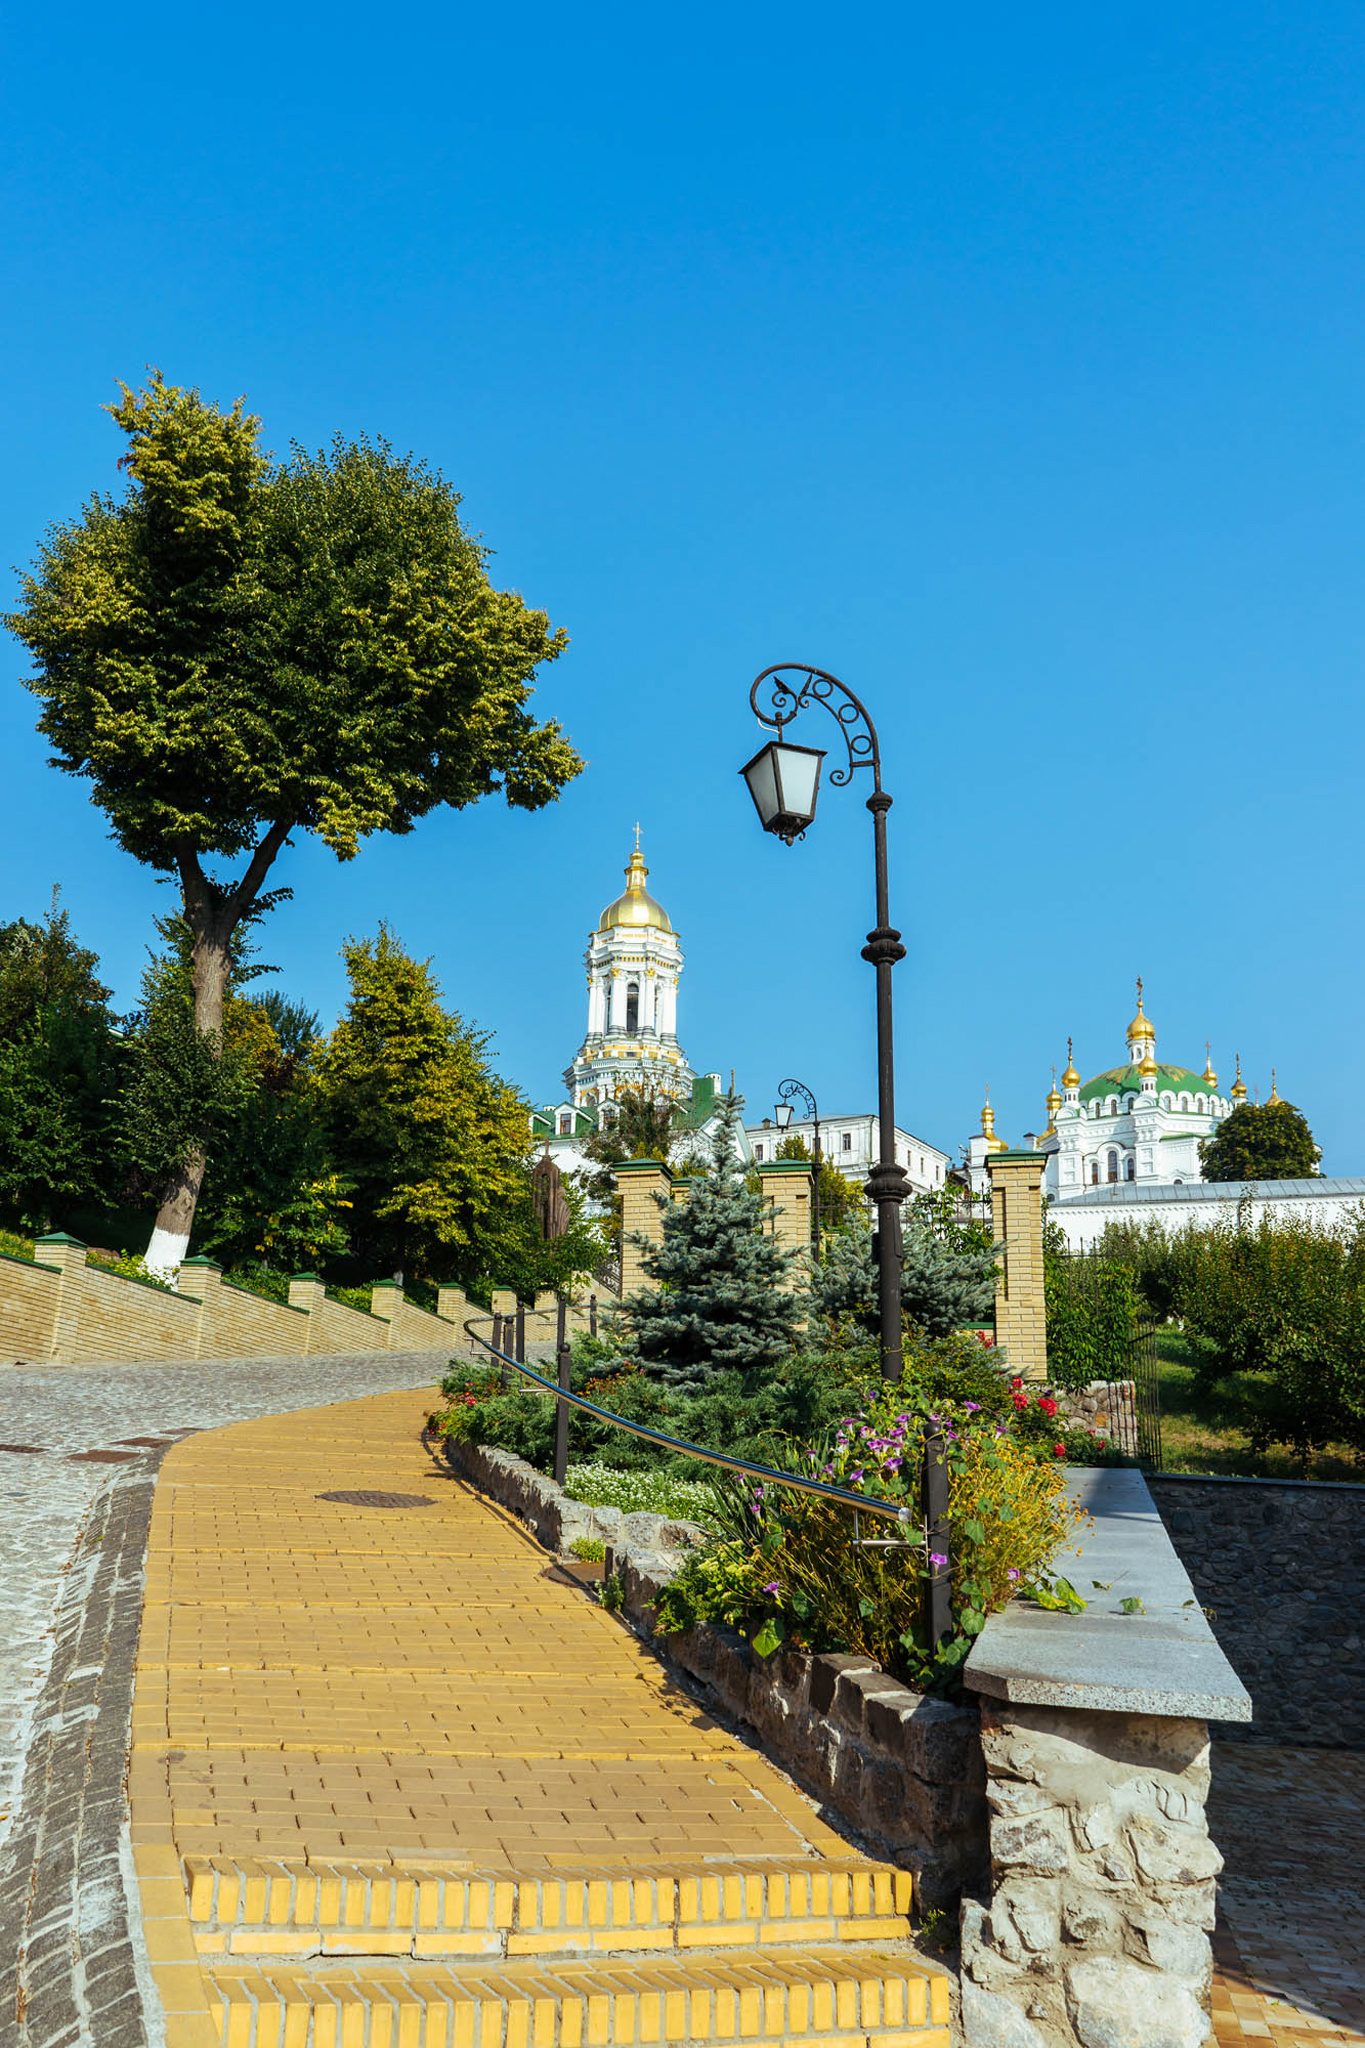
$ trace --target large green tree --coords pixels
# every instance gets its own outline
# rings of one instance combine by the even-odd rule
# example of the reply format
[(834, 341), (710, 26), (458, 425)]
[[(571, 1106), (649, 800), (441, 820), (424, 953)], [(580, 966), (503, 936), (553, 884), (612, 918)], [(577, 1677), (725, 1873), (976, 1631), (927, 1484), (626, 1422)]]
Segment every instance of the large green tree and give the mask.
[[(456, 491), (427, 465), (367, 439), (273, 462), (259, 446), (260, 423), (240, 400), (227, 412), (156, 373), (108, 408), (127, 438), (122, 494), (92, 496), (80, 517), (50, 532), (8, 623), (35, 659), (30, 678), (56, 765), (87, 778), (119, 844), (140, 861), (177, 879), (191, 939), (194, 1027), (220, 1050), (233, 935), (244, 918), (274, 900), (266, 880), (292, 834), (313, 832), (343, 861), (373, 832), (405, 833), (436, 805), (465, 806), (495, 791), (525, 810), (549, 803), (582, 765), (555, 723), (537, 724), (527, 707), (535, 670), (566, 644), (541, 613), (489, 581), (486, 550), (462, 528)], [(162, 1271), (183, 1255), (208, 1159), (204, 1142), (190, 1148), (164, 1191), (148, 1261)]]
[(429, 965), (411, 958), (395, 934), (382, 925), (376, 939), (349, 940), (344, 949), (351, 995), (322, 1060), (322, 1081), (330, 1108), (332, 1160), (352, 1191), (351, 1233), (354, 1252), (368, 1272), (401, 1272), (439, 1281), (496, 1272), (510, 1235), (519, 1244), (521, 1207), (530, 1208), (526, 1177), (530, 1147), (529, 1106), (487, 1063), (488, 1036), (445, 1007)]
[(109, 990), (97, 977), (97, 955), (77, 943), (55, 891), (48, 915), (40, 925), (21, 918), (0, 927), (0, 1213), (26, 1228), (44, 1231), (76, 1205), (106, 1206), (121, 1173), (118, 1098), (126, 1061), (126, 1044), (119, 1022), (108, 1009)]
[(1230, 1182), (1306, 1178), (1315, 1174), (1322, 1156), (1305, 1117), (1294, 1105), (1275, 1097), (1262, 1105), (1240, 1104), (1225, 1119), (1212, 1139), (1200, 1143), (1202, 1170), (1205, 1181)]

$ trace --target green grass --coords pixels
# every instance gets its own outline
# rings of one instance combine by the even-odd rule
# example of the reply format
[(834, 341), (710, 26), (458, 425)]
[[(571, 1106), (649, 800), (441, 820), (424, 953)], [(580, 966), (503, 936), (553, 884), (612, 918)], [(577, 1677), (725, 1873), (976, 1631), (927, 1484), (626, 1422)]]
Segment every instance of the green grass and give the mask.
[(665, 1471), (629, 1472), (593, 1463), (568, 1466), (564, 1488), (569, 1497), (588, 1505), (616, 1507), (627, 1513), (645, 1511), (688, 1520), (706, 1522), (714, 1509), (715, 1496), (710, 1485), (678, 1478)]
[(1365, 1482), (1365, 1465), (1344, 1445), (1328, 1445), (1307, 1459), (1283, 1447), (1257, 1453), (1251, 1448), (1249, 1432), (1252, 1421), (1263, 1408), (1269, 1383), (1266, 1375), (1237, 1373), (1206, 1392), (1199, 1388), (1184, 1338), (1177, 1331), (1161, 1332), (1157, 1340), (1159, 1368), (1163, 1471), (1233, 1476)]

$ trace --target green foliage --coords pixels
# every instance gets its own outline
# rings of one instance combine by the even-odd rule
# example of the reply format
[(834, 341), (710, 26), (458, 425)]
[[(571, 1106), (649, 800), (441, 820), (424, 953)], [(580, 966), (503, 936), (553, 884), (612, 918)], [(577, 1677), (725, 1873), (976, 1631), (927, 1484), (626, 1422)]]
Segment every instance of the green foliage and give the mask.
[[(241, 1045), (225, 1046), (223, 1029), (202, 1030), (196, 1018), (190, 936), (182, 918), (157, 919), (164, 950), (150, 957), (142, 977), (142, 1009), (133, 1020), (129, 1043), (130, 1071), (123, 1099), (123, 1141), (129, 1161), (143, 1189), (160, 1189), (216, 1138), (218, 1132), (246, 1110), (255, 1083), (250, 1061)], [(238, 981), (244, 964), (237, 948), (229, 970), (229, 989)]]
[(117, 1255), (108, 1254), (90, 1247), (87, 1251), (87, 1266), (111, 1273), (166, 1292), (175, 1291), (165, 1280), (148, 1269), (142, 1256), (124, 1249)]
[(1304, 1115), (1291, 1104), (1277, 1099), (1260, 1105), (1242, 1103), (1233, 1109), (1210, 1140), (1201, 1141), (1200, 1152), (1204, 1180), (1214, 1182), (1233, 1182), (1310, 1177), (1316, 1173), (1322, 1156)]
[(1138, 1329), (1138, 1300), (1132, 1270), (1099, 1254), (1068, 1253), (1062, 1233), (1055, 1224), (1044, 1225), (1044, 1282), (1048, 1373), (1054, 1385), (1077, 1392), (1095, 1381), (1132, 1378)]
[[(943, 1336), (989, 1318), (993, 1311), (997, 1254), (989, 1230), (981, 1223), (959, 1219), (951, 1193), (944, 1189), (916, 1196), (904, 1209), (901, 1302), (906, 1321), (931, 1336)], [(821, 1247), (821, 1257), (811, 1281), (814, 1306), (837, 1327), (851, 1322), (870, 1332), (878, 1328), (877, 1271), (873, 1257), (871, 1229), (863, 1213)]]
[(775, 1369), (792, 1349), (800, 1310), (789, 1280), (796, 1260), (763, 1231), (764, 1201), (748, 1188), (734, 1154), (740, 1109), (733, 1095), (723, 1102), (709, 1161), (692, 1179), (688, 1201), (664, 1207), (661, 1243), (641, 1239), (642, 1264), (655, 1288), (638, 1290), (622, 1304), (633, 1356), (653, 1375), (680, 1391), (699, 1392), (718, 1371)]
[(580, 1561), (590, 1563), (601, 1563), (605, 1561), (606, 1546), (600, 1539), (576, 1538), (569, 1545), (570, 1554)]
[(96, 954), (76, 943), (55, 889), (50, 910), (40, 926), (22, 919), (0, 927), (0, 1213), (33, 1230), (44, 1231), (80, 1204), (101, 1202), (121, 1168), (117, 1100), (127, 1060), (123, 1037), (107, 1006), (108, 990), (96, 977)]
[(429, 964), (414, 960), (386, 925), (375, 939), (349, 940), (344, 948), (351, 996), (322, 1061), (321, 1082), (330, 1113), (331, 1154), (337, 1169), (354, 1192), (353, 1242), (356, 1256), (369, 1271), (416, 1273), (442, 1279), (500, 1269), (504, 1253), (511, 1253), (509, 1221), (526, 1202), (527, 1104), (486, 1062), (488, 1037), (445, 1008)]
[(36, 1254), (33, 1239), (19, 1236), (5, 1229), (0, 1229), (0, 1254), (26, 1263), (34, 1261)]
[(653, 1159), (667, 1163), (690, 1134), (683, 1105), (674, 1097), (644, 1085), (622, 1087), (614, 1099), (605, 1125), (591, 1132), (582, 1143), (583, 1156), (597, 1167), (585, 1175), (585, 1190), (595, 1201), (611, 1201), (616, 1189), (611, 1167), (620, 1160)]
[(716, 1506), (714, 1489), (706, 1482), (690, 1481), (667, 1471), (631, 1471), (596, 1463), (570, 1465), (566, 1471), (565, 1492), (571, 1498), (588, 1505), (616, 1507), (624, 1513), (648, 1512), (704, 1523), (713, 1518)]

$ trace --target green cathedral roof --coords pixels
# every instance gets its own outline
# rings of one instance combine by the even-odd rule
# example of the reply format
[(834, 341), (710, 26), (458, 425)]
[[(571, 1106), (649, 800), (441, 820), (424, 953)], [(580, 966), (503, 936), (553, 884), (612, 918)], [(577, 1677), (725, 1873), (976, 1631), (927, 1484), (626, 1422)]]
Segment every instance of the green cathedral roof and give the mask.
[[(1079, 1099), (1083, 1104), (1115, 1094), (1121, 1098), (1129, 1091), (1140, 1095), (1142, 1088), (1142, 1076), (1138, 1064), (1130, 1065), (1105, 1071), (1083, 1084), (1079, 1091)], [(1181, 1066), (1157, 1064), (1156, 1091), (1158, 1096), (1163, 1092), (1217, 1095), (1216, 1088), (1211, 1089), (1202, 1075)]]

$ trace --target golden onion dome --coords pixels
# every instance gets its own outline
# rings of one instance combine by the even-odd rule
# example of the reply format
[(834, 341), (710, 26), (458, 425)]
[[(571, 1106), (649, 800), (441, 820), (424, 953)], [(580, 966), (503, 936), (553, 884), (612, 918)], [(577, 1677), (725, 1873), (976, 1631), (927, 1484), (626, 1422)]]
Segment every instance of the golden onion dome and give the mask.
[(1046, 1098), (1046, 1104), (1050, 1123), (1054, 1117), (1063, 1104), (1063, 1096), (1054, 1083)]
[(1007, 1142), (996, 1134), (994, 1128), (994, 1111), (987, 1098), (981, 1113), (981, 1135), (985, 1138), (988, 1151), (997, 1152), (1008, 1150)]
[(671, 922), (660, 904), (647, 891), (645, 884), (649, 871), (643, 861), (638, 842), (637, 827), (637, 843), (625, 872), (627, 886), (623, 894), (605, 908), (599, 920), (599, 930), (625, 928), (651, 928), (666, 932), (672, 932)]
[(1278, 1104), (1282, 1101), (1277, 1092), (1276, 1071), (1272, 1066), (1272, 1085), (1270, 1094), (1266, 1099), (1266, 1106)]
[(1139, 1075), (1145, 1078), (1157, 1076), (1159, 1069), (1150, 1045), (1138, 1067)]
[(1245, 1101), (1247, 1096), (1247, 1090), (1240, 1073), (1240, 1055), (1239, 1052), (1236, 1056), (1236, 1069), (1234, 1082), (1230, 1091), (1230, 1095), (1233, 1100), (1240, 1103)]
[(1137, 981), (1137, 992), (1138, 1004), (1137, 1011), (1127, 1030), (1127, 1039), (1130, 1043), (1135, 1040), (1143, 1040), (1154, 1043), (1156, 1036), (1155, 1028), (1143, 1010), (1143, 986), (1141, 976)]
[(1217, 1073), (1212, 1067), (1210, 1042), (1206, 1040), (1206, 1066), (1201, 1077), (1206, 1085), (1211, 1091), (1216, 1089), (1217, 1081)]
[(1069, 1088), (1080, 1087), (1080, 1077), (1074, 1063), (1072, 1038), (1068, 1037), (1068, 1062), (1062, 1077), (1063, 1088)]

